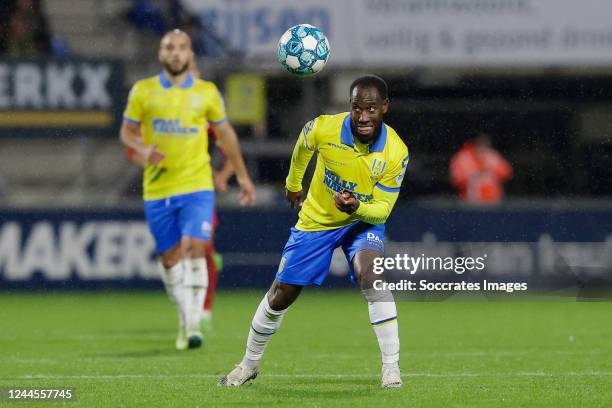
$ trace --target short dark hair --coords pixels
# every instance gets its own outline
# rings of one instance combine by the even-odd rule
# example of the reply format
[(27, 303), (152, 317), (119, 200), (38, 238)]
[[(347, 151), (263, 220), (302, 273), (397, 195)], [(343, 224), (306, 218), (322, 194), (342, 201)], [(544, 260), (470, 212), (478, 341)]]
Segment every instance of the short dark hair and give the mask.
[(350, 98), (352, 98), (353, 91), (355, 87), (359, 86), (364, 87), (375, 87), (383, 100), (388, 98), (388, 87), (386, 83), (383, 79), (378, 76), (369, 74), (358, 78), (354, 80), (350, 86)]

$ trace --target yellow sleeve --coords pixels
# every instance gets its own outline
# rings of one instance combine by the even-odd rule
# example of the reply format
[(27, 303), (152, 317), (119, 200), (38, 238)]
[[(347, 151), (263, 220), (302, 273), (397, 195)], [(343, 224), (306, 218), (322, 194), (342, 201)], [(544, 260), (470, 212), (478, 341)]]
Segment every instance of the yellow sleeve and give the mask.
[(374, 187), (372, 200), (368, 202), (361, 202), (357, 210), (354, 214), (359, 220), (372, 224), (380, 224), (385, 223), (395, 205), (406, 170), (409, 158), (406, 146), (398, 156), (402, 158), (398, 160), (390, 167), (389, 171), (385, 172), (380, 180)]
[(385, 223), (393, 208), (400, 192), (389, 192), (375, 187), (372, 200), (368, 202), (361, 202), (354, 214), (357, 219), (370, 224), (381, 224)]
[(217, 125), (223, 122), (227, 119), (226, 114), (224, 101), (216, 85), (211, 83), (210, 102), (209, 107), (206, 113), (208, 121), (213, 125)]
[(317, 147), (316, 138), (316, 126), (317, 118), (307, 122), (300, 133), (292, 154), (289, 173), (286, 179), (286, 187), (288, 191), (295, 192), (302, 190), (302, 180), (307, 167)]
[(138, 124), (142, 122), (144, 95), (142, 83), (136, 82), (129, 93), (127, 105), (123, 115), (124, 120), (129, 121), (127, 122)]

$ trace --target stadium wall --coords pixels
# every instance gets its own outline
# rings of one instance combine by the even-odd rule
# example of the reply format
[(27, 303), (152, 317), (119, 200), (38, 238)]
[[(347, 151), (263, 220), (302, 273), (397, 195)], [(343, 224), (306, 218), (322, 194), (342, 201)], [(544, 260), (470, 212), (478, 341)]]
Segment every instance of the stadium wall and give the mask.
[[(388, 271), (392, 279), (411, 278), (434, 280), (460, 280), (481, 279), (529, 282), (530, 288), (560, 288), (592, 281), (612, 281), (612, 209), (586, 209), (566, 210), (501, 208), (488, 210), (473, 208), (436, 209), (412, 206), (396, 209), (387, 227), (387, 257), (403, 256), (452, 258), (483, 257), (485, 268), (461, 273), (447, 268), (411, 271), (406, 269)], [(5, 211), (0, 211), (0, 288), (7, 290), (32, 289), (141, 289), (161, 287), (154, 255), (154, 245), (140, 211)], [(227, 288), (265, 287), (273, 279), (283, 246), (297, 215), (289, 211), (268, 209), (252, 211), (228, 210), (220, 211), (216, 247), (224, 257), (225, 267), (220, 279), (220, 287)], [(348, 266), (340, 253), (335, 253), (327, 286), (349, 286)]]

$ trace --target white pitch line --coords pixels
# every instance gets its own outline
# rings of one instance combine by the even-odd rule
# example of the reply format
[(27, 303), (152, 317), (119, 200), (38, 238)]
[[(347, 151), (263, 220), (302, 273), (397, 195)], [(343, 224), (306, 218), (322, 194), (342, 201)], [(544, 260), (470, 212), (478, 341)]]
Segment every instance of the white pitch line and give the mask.
[[(25, 375), (12, 378), (0, 378), (0, 380), (43, 380), (56, 379), (60, 380), (81, 379), (105, 380), (128, 379), (173, 379), (190, 378), (195, 379), (220, 378), (224, 374), (193, 374), (173, 375), (157, 374), (153, 375), (145, 374), (120, 374), (118, 375)], [(464, 373), (404, 373), (404, 377), (430, 377), (434, 378), (481, 377), (508, 377), (512, 376), (523, 377), (556, 377), (567, 376), (590, 377), (597, 377), (612, 376), (612, 372), (591, 371), (593, 372), (586, 372), (550, 373), (540, 372), (519, 372), (506, 374)], [(377, 378), (380, 374), (280, 374), (271, 374), (262, 375), (271, 378), (333, 379), (354, 378)]]
[[(489, 351), (443, 352), (445, 351), (417, 352), (421, 356), (448, 357), (516, 357), (534, 354), (543, 355), (562, 355), (566, 356), (591, 355), (598, 355), (607, 353), (607, 351), (601, 350), (577, 350), (573, 351), (557, 350), (553, 350), (544, 352), (540, 350), (527, 350), (509, 351), (499, 350), (497, 351)], [(34, 357), (28, 358), (7, 356), (5, 357), (0, 357), (0, 363), (16, 363), (29, 364), (34, 363), (47, 364), (56, 363), (59, 361), (65, 362), (66, 357), (48, 358), (42, 358)], [(310, 359), (327, 359), (331, 358), (342, 359), (350, 359), (356, 356), (353, 354), (319, 353), (310, 355)], [(92, 356), (80, 358), (83, 361), (93, 361), (113, 359), (120, 359), (125, 360), (126, 358), (141, 359), (142, 357), (138, 356), (128, 357), (107, 355), (109, 356), (91, 357)], [(160, 356), (155, 357), (156, 360), (169, 361), (180, 360), (183, 356), (179, 354), (174, 355)]]

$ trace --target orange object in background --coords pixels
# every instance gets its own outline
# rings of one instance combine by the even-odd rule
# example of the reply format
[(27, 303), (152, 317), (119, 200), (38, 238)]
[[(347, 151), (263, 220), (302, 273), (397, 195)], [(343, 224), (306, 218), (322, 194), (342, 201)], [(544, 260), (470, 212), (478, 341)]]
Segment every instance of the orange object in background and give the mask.
[(480, 134), (475, 138), (465, 143), (450, 161), (450, 180), (457, 190), (460, 198), (465, 202), (480, 204), (498, 204), (503, 197), (503, 184), (512, 178), (512, 167), (491, 145), (489, 137), (485, 134)]

